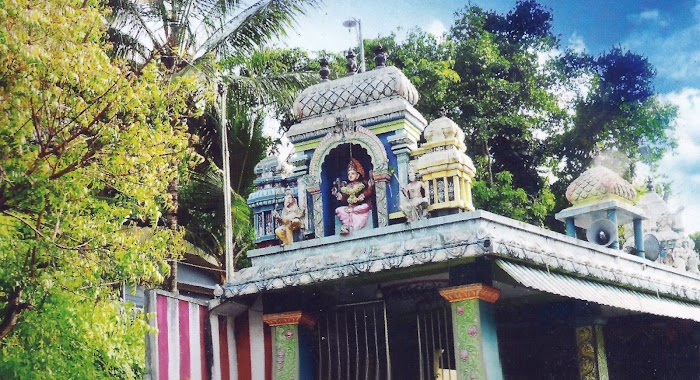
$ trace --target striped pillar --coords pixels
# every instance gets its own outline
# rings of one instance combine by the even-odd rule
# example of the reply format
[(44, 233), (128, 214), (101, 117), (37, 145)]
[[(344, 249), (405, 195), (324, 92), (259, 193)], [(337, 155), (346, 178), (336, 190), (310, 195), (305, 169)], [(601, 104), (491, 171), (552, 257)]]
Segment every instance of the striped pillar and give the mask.
[(502, 380), (503, 376), (500, 361), (496, 331), (495, 316), (493, 305), (500, 296), (500, 290), (480, 284), (472, 284), (440, 289), (441, 296), (451, 303), (454, 341), (454, 348), (458, 380)]
[(313, 363), (311, 329), (316, 321), (308, 315), (298, 311), (275, 314), (269, 314), (263, 315), (263, 321), (272, 328), (272, 380), (300, 380), (313, 378)]

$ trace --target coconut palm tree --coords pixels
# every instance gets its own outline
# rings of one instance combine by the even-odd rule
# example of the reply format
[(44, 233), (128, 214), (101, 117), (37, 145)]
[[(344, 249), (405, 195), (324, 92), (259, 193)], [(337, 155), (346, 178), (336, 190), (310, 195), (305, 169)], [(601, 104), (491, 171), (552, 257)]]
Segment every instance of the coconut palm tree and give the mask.
[[(159, 60), (167, 71), (175, 75), (195, 74), (205, 89), (213, 89), (215, 80), (222, 80), (228, 88), (228, 98), (237, 100), (228, 102), (227, 116), (229, 123), (224, 127), (235, 136), (228, 144), (232, 151), (246, 150), (245, 165), (231, 176), (239, 179), (235, 188), (240, 194), (256, 162), (262, 148), (268, 147), (260, 132), (263, 123), (250, 120), (262, 120), (261, 114), (272, 109), (278, 114), (286, 114), (297, 91), (315, 81), (315, 75), (287, 70), (269, 70), (265, 62), (270, 56), (263, 47), (274, 38), (285, 35), (286, 28), (293, 26), (296, 17), (317, 4), (317, 0), (262, 0), (251, 4), (238, 0), (109, 0), (113, 11), (109, 29), (114, 54), (128, 59), (138, 75), (141, 68), (155, 60)], [(220, 245), (212, 244), (211, 238), (222, 238), (215, 224), (206, 223), (201, 208), (206, 208), (206, 214), (216, 218), (225, 212), (222, 204), (223, 190), (215, 193), (217, 173), (221, 173), (212, 163), (221, 163), (221, 145), (217, 143), (222, 129), (214, 105), (208, 105), (204, 117), (188, 120), (190, 132), (201, 137), (199, 151), (206, 159), (204, 164), (198, 167), (188, 188), (195, 186), (212, 195), (211, 200), (194, 206), (191, 198), (179, 204), (179, 183), (174, 182), (168, 190), (173, 206), (166, 213), (166, 223), (172, 228), (179, 228), (179, 217), (190, 207), (198, 217), (189, 218), (186, 236), (222, 263)], [(169, 288), (175, 291), (177, 267), (173, 265)], [(234, 207), (247, 208), (241, 197), (234, 196)], [(204, 243), (202, 236), (207, 236), (209, 243)], [(243, 238), (251, 234), (239, 233)]]
[(212, 65), (206, 65), (217, 58), (249, 55), (275, 38), (286, 35), (286, 29), (294, 26), (295, 18), (317, 4), (317, 0), (263, 0), (252, 3), (236, 0), (109, 0), (109, 6), (113, 9), (109, 32), (114, 51), (117, 55), (129, 58), (139, 68), (157, 58), (172, 72), (184, 72), (196, 67), (208, 74), (214, 74)]

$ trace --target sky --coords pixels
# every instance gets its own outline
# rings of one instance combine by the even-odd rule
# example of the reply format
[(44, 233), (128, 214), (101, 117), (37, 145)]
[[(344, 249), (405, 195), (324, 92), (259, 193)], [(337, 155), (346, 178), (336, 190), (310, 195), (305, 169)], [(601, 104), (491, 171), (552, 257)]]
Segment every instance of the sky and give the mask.
[[(597, 55), (613, 47), (618, 46), (646, 56), (657, 71), (654, 86), (662, 100), (679, 107), (675, 133), (678, 140), (678, 148), (673, 155), (667, 155), (661, 162), (659, 172), (665, 174), (672, 183), (672, 194), (669, 201), (673, 210), (683, 208), (683, 220), (686, 233), (700, 231), (700, 0), (538, 0), (553, 12), (553, 32), (561, 37), (562, 48), (569, 47)], [(394, 31), (399, 35), (416, 27), (440, 36), (454, 21), (454, 12), (463, 8), (469, 3), (504, 14), (514, 7), (516, 0), (445, 0), (441, 1), (419, 0), (359, 0), (353, 1), (325, 0), (319, 9), (312, 10), (298, 20), (298, 25), (281, 44), (291, 47), (299, 47), (313, 51), (325, 50), (338, 52), (357, 45), (356, 30), (342, 26), (343, 21), (353, 18), (361, 21), (363, 37), (370, 38), (388, 35)]]

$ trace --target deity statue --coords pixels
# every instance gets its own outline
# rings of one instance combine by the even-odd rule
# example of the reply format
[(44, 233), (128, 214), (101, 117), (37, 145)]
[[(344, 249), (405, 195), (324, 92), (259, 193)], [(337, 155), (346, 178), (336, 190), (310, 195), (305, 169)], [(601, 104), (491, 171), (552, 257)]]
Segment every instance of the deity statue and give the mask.
[(693, 273), (700, 273), (698, 266), (700, 263), (698, 259), (698, 253), (694, 251), (694, 242), (688, 236), (676, 241), (677, 245), (671, 250), (670, 255), (672, 258), (672, 265), (676, 268), (682, 270), (687, 270)]
[(273, 211), (273, 217), (278, 221), (279, 225), (275, 230), (276, 236), (281, 240), (283, 245), (289, 245), (293, 243), (293, 233), (302, 227), (302, 219), (305, 214), (305, 210), (298, 206), (297, 199), (293, 197), (291, 189), (287, 188), (286, 190), (281, 214), (278, 213), (277, 210)]
[(406, 186), (401, 188), (401, 192), (400, 207), (406, 216), (407, 223), (422, 219), (427, 217), (427, 208), (429, 204), (427, 196), (428, 190), (424, 182), (417, 180), (415, 172), (410, 172), (408, 176), (409, 183)]
[(336, 208), (335, 212), (342, 223), (340, 230), (341, 235), (347, 235), (352, 231), (364, 228), (367, 224), (372, 207), (371, 196), (373, 192), (374, 182), (372, 178), (366, 179), (364, 168), (361, 165), (356, 159), (352, 158), (347, 167), (347, 172), (348, 182), (336, 179), (331, 190), (332, 195), (338, 200), (342, 202), (347, 202), (347, 206), (341, 206)]

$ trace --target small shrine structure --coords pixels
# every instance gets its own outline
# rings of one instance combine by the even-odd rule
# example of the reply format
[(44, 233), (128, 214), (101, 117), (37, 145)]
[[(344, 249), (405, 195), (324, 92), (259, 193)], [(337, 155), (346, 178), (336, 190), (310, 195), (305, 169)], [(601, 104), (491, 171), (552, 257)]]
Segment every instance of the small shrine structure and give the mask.
[[(639, 200), (633, 187), (607, 168), (594, 167), (572, 183), (567, 194), (573, 206), (556, 214), (566, 225), (566, 235), (479, 210), (470, 197), (475, 168), (466, 151), (462, 129), (446, 116), (429, 122), (414, 108), (420, 95), (399, 68), (384, 66), (383, 51), (377, 48), (377, 68), (357, 74), (353, 55), (348, 53), (348, 76), (329, 81), (327, 68), (322, 61), (321, 82), (302, 91), (293, 107), (299, 121), (286, 132), (295, 149), (287, 171), (277, 157), (266, 158), (256, 168), (256, 191), (247, 199), (254, 213), (257, 249), (247, 252), (253, 266), (236, 272), (207, 305), (213, 335), (212, 354), (197, 361), (212, 366), (211, 377), (261, 380), (314, 379), (592, 379), (691, 379), (700, 373), (700, 278), (689, 257), (670, 265), (661, 258), (650, 260), (643, 242), (652, 231), (662, 235), (664, 215), (656, 216), (643, 204), (656, 204), (653, 192)], [(160, 358), (160, 374), (172, 369), (173, 354), (164, 361), (152, 341), (150, 354)], [(681, 239), (658, 237), (669, 253)], [(277, 230), (292, 233), (287, 241), (278, 239)], [(620, 228), (633, 233), (617, 234)]]

